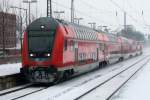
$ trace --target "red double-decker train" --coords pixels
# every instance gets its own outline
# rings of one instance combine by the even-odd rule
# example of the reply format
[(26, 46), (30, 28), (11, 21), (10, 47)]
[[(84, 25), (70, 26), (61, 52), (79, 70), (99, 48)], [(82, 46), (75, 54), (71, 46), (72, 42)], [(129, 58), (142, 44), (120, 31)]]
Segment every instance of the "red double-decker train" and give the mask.
[(44, 17), (38, 19), (34, 21), (29, 25), (24, 33), (22, 53), (22, 66), (21, 71), (26, 77), (26, 78), (30, 80), (30, 82), (41, 83), (57, 82), (61, 79), (65, 79), (72, 76), (97, 68), (99, 68), (106, 64), (115, 62), (121, 60), (126, 59), (133, 56), (141, 54), (143, 46), (141, 42), (138, 42), (121, 36), (117, 36), (110, 34), (99, 32), (90, 28), (84, 26), (80, 26), (75, 24), (52, 18)]

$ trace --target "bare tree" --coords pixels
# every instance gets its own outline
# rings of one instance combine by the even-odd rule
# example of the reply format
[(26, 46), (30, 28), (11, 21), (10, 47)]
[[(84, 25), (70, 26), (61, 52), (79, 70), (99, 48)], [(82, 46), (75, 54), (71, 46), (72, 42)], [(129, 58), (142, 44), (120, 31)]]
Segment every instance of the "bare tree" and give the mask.
[(0, 1), (0, 13), (2, 10), (2, 5)]
[(0, 3), (0, 11), (4, 12), (8, 12), (10, 9), (10, 7), (9, 0), (1, 0)]
[(36, 20), (36, 16), (33, 14), (31, 14), (31, 22), (35, 20)]

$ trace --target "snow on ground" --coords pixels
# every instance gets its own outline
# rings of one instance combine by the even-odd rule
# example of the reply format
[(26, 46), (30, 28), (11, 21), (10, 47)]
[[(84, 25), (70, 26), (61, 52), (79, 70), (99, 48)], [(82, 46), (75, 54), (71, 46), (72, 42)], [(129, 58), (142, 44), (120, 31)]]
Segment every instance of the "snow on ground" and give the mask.
[(150, 55), (150, 47), (145, 47), (143, 51), (143, 54), (146, 55)]
[[(135, 76), (120, 90), (119, 90), (117, 94), (114, 94), (116, 95), (112, 97), (112, 100), (150, 100), (150, 62), (148, 62), (144, 68)], [(150, 48), (149, 48), (147, 49), (146, 49), (144, 54), (150, 54), (149, 49), (150, 51)]]
[(21, 63), (17, 63), (13, 64), (4, 64), (0, 65), (0, 76), (12, 75), (13, 74), (20, 73)]
[(74, 100), (74, 98), (80, 95), (84, 92), (88, 90), (101, 82), (106, 79), (106, 77), (108, 74), (109, 73), (113, 70), (113, 71), (124, 66), (125, 67), (127, 63), (129, 63), (131, 64), (137, 61), (143, 57), (141, 56), (137, 56), (139, 57), (136, 57), (132, 59), (127, 60), (118, 64), (111, 65), (111, 66), (100, 70), (94, 71), (96, 72), (89, 73), (79, 77), (67, 81), (50, 87), (46, 89), (41, 91), (25, 97), (18, 100), (37, 100), (35, 99), (42, 100)]
[[(134, 80), (129, 81), (129, 83), (114, 96), (113, 100), (147, 100), (147, 98), (150, 98), (150, 94), (149, 96), (150, 90), (150, 63), (147, 64), (147, 65), (140, 74), (138, 74)], [(28, 99), (25, 100), (28, 100), (32, 98), (32, 100), (33, 100), (33, 98), (39, 99), (43, 100), (43, 96), (44, 97), (48, 100), (51, 95), (56, 93), (57, 95), (55, 96), (58, 96), (62, 94), (57, 94), (57, 90), (62, 91), (64, 94), (67, 91), (71, 91), (67, 89), (71, 89), (75, 87), (77, 85), (75, 84), (80, 84), (86, 80), (93, 78), (92, 76), (89, 77), (87, 76), (85, 79), (84, 77), (79, 80), (74, 79), (72, 83), (68, 82), (70, 81), (65, 82), (62, 84), (56, 85), (53, 87), (51, 87), (44, 91), (40, 92), (40, 95), (37, 95), (35, 92), (35, 95), (29, 96), (25, 98), (29, 98)], [(8, 64), (0, 65), (0, 76), (10, 75), (13, 74), (18, 73), (20, 72), (21, 64), (22, 63), (18, 63), (14, 64)], [(143, 55), (150, 55), (150, 48), (146, 48)], [(104, 73), (107, 73), (102, 70), (100, 70)], [(123, 66), (119, 64), (118, 66)], [(132, 62), (132, 58), (131, 61), (129, 62)], [(100, 73), (99, 71), (98, 76)], [(137, 59), (136, 57), (135, 59)], [(123, 63), (125, 63), (124, 61)], [(94, 74), (93, 76), (95, 76)], [(86, 78), (88, 77), (87, 79)], [(64, 90), (66, 91), (63, 91)]]

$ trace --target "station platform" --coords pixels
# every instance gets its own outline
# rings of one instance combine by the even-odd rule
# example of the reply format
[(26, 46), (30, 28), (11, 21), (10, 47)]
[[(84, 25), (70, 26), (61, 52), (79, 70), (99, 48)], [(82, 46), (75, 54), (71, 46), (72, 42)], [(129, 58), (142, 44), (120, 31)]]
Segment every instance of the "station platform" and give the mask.
[(25, 81), (24, 78), (20, 73), (21, 63), (16, 63), (12, 64), (4, 64), (0, 65), (0, 90), (2, 90), (14, 87), (19, 85), (24, 84)]
[(16, 74), (20, 73), (21, 63), (16, 63), (12, 64), (4, 64), (0, 65), (0, 77), (4, 76), (13, 75), (11, 74)]

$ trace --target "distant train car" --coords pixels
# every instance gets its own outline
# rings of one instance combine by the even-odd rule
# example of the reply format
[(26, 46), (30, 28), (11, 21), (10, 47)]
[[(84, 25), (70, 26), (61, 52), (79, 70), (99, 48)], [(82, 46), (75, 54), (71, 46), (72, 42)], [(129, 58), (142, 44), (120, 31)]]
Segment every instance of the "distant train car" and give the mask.
[(118, 37), (114, 35), (101, 33), (90, 28), (83, 26), (81, 26), (67, 22), (58, 20), (51, 18), (44, 17), (36, 20), (30, 24), (27, 28), (25, 33), (24, 34), (22, 54), (22, 66), (21, 71), (31, 82), (40, 83), (58, 82), (61, 79), (66, 79), (69, 77), (100, 67), (109, 63), (115, 62), (119, 60), (123, 60), (127, 55), (128, 57), (131, 49), (131, 46), (128, 39), (122, 37)]

